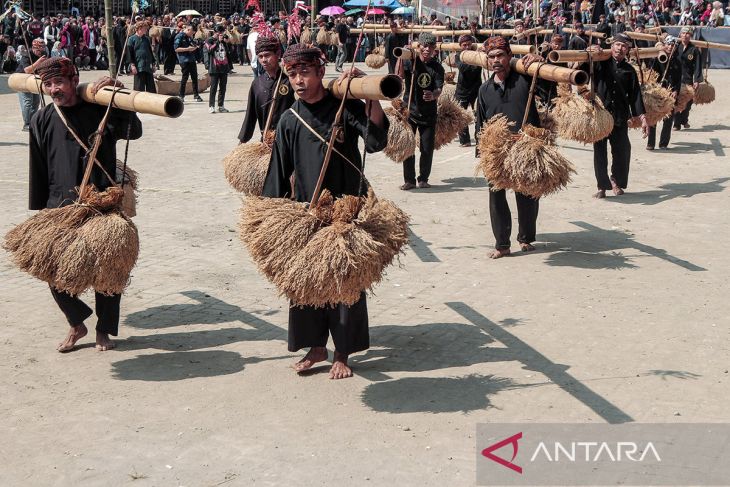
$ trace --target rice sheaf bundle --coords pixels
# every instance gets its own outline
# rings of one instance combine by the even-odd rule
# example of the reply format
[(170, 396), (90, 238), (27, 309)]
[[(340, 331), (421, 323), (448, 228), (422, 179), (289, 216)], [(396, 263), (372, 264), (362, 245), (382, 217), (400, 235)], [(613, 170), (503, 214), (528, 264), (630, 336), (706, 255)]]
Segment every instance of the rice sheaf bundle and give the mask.
[(248, 198), (244, 203), (239, 224), (240, 236), (260, 271), (295, 305), (321, 307), (333, 306), (339, 303), (351, 305), (358, 301), (362, 292), (372, 288), (382, 278), (384, 270), (402, 250), (408, 239), (407, 228), (408, 216), (391, 202), (376, 198), (371, 189), (366, 197), (346, 196), (335, 200), (327, 190), (323, 191), (317, 204), (308, 210), (305, 204), (277, 198)]
[(514, 144), (513, 134), (509, 128), (515, 125), (503, 115), (495, 115), (483, 125), (478, 135), (479, 160), (476, 169), (477, 174), (481, 173), (487, 180), (493, 190), (508, 189), (512, 183), (504, 163), (509, 149)]
[(328, 44), (328, 40), (329, 38), (326, 30), (323, 26), (318, 30), (315, 40), (316, 38), (316, 43), (319, 45), (324, 45)]
[(387, 145), (383, 151), (386, 156), (397, 163), (401, 163), (406, 159), (415, 154), (416, 136), (407, 120), (405, 112), (406, 108), (401, 100), (394, 100), (391, 107), (384, 108), (384, 111), (389, 121), (388, 140)]
[(374, 69), (378, 69), (385, 65), (387, 61), (385, 57), (381, 54), (373, 52), (365, 57), (365, 64), (369, 67)]
[(230, 185), (238, 191), (248, 196), (261, 196), (269, 166), (275, 132), (268, 130), (264, 142), (251, 142), (240, 144), (233, 149), (223, 160), (224, 174)]
[(676, 104), (674, 108), (675, 113), (678, 113), (684, 111), (688, 103), (694, 99), (695, 91), (692, 85), (682, 84), (677, 99)]
[[(658, 122), (671, 115), (675, 104), (675, 99), (669, 89), (663, 87), (656, 83), (651, 84), (645, 84), (641, 86), (642, 97), (645, 109), (645, 116), (649, 126), (655, 126)], [(641, 128), (641, 122), (640, 117), (635, 117), (630, 119), (628, 124), (630, 128)]]
[(330, 31), (328, 34), (327, 41), (329, 45), (333, 46), (337, 46), (339, 43), (339, 36), (337, 32), (335, 31)]
[(300, 42), (303, 44), (311, 44), (312, 40), (312, 34), (311, 29), (307, 26), (305, 26), (302, 30), (300, 38)]
[(537, 109), (540, 120), (541, 127), (546, 129), (552, 132), (556, 132), (557, 128), (557, 123), (548, 104), (542, 102), (541, 100), (537, 99), (536, 104)]
[(614, 128), (613, 116), (604, 108), (600, 99), (596, 96), (593, 102), (578, 94), (569, 92), (562, 92), (556, 101), (553, 111), (553, 116), (557, 124), (557, 132), (560, 137), (588, 144), (596, 142), (608, 136)]
[(90, 288), (107, 295), (122, 293), (128, 284), (130, 273), (136, 262), (139, 251), (139, 241), (136, 227), (130, 219), (122, 213), (120, 207), (124, 192), (118, 187), (112, 187), (103, 192), (98, 192), (91, 186), (80, 197), (81, 202), (63, 207), (42, 210), (6, 233), (3, 247), (12, 254), (12, 259), (18, 268), (47, 283), (56, 289), (74, 295), (79, 294)]
[(435, 136), (434, 149), (437, 150), (446, 145), (456, 138), (460, 132), (470, 124), (474, 122), (474, 118), (473, 114), (470, 110), (462, 108), (453, 95), (443, 93), (438, 97), (437, 110), (437, 117), (435, 131)]
[(571, 174), (576, 172), (573, 164), (561, 155), (554, 143), (554, 134), (547, 129), (535, 127), (529, 124), (525, 124), (517, 141), (510, 148), (504, 161), (505, 171), (512, 182), (510, 188), (523, 194), (536, 198), (552, 194), (566, 187), (571, 180)]
[(699, 83), (694, 95), (694, 103), (698, 105), (708, 104), (715, 101), (715, 89), (713, 85), (707, 81)]
[(124, 163), (117, 159), (116, 164), (116, 182), (121, 185), (123, 184), (122, 212), (130, 218), (136, 216), (137, 197), (136, 192), (138, 188), (138, 173), (128, 165), (125, 167)]

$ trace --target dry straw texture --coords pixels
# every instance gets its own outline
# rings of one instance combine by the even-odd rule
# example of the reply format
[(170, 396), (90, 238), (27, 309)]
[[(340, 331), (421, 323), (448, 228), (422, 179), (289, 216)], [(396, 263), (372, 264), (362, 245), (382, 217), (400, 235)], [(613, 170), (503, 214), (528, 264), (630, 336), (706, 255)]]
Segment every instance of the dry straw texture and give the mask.
[(225, 176), (231, 186), (238, 191), (248, 196), (261, 196), (271, 156), (271, 148), (266, 144), (262, 142), (248, 142), (237, 146), (223, 159), (223, 163)]
[(367, 55), (365, 59), (365, 64), (369, 67), (373, 69), (378, 69), (385, 65), (387, 61), (385, 57), (380, 54), (372, 53)]
[(371, 189), (366, 197), (345, 196), (335, 200), (328, 191), (323, 192), (317, 205), (308, 212), (304, 204), (284, 199), (250, 198), (244, 202), (239, 225), (240, 237), (260, 270), (295, 305), (320, 307), (333, 306), (339, 303), (350, 305), (356, 302), (362, 293), (381, 280), (384, 270), (402, 250), (408, 239), (407, 230), (408, 216), (389, 201), (377, 199)]
[(329, 45), (333, 46), (337, 46), (339, 43), (339, 36), (337, 32), (333, 31), (332, 31), (327, 34), (327, 40)]
[(435, 139), (434, 148), (437, 150), (446, 145), (456, 138), (459, 132), (475, 121), (472, 111), (461, 107), (458, 102), (452, 95), (443, 93), (438, 98), (436, 129), (435, 127)]
[[(673, 111), (675, 103), (675, 99), (670, 90), (654, 83), (642, 85), (641, 89), (643, 102), (645, 107), (645, 116), (649, 126), (655, 126), (658, 122), (671, 115)], [(640, 117), (635, 117), (629, 120), (629, 127), (634, 128), (641, 128), (641, 122)]]
[(694, 88), (690, 85), (682, 84), (677, 100), (674, 111), (677, 113), (684, 111), (688, 103), (693, 100), (695, 93)]
[(401, 100), (395, 100), (392, 107), (388, 107), (384, 110), (389, 122), (388, 138), (387, 145), (383, 152), (390, 159), (397, 163), (401, 163), (406, 159), (415, 154), (416, 140), (415, 134), (408, 122), (405, 113), (405, 108)]
[(319, 45), (324, 45), (328, 44), (328, 36), (327, 32), (324, 28), (320, 28), (317, 33), (316, 38), (316, 43)]
[(715, 88), (711, 83), (707, 82), (700, 82), (698, 86), (694, 95), (694, 103), (700, 105), (705, 104), (709, 104), (715, 100)]
[(445, 83), (450, 84), (456, 84), (456, 72), (453, 71), (445, 73)]
[(139, 248), (137, 229), (130, 219), (121, 213), (118, 208), (111, 209), (94, 207), (87, 203), (108, 200), (101, 194), (81, 204), (75, 204), (60, 208), (42, 210), (7, 233), (5, 237), (4, 248), (11, 253), (14, 263), (22, 270), (60, 290), (74, 295), (79, 294), (90, 288), (107, 295), (121, 293), (127, 285), (131, 271), (137, 259)]
[(571, 162), (561, 155), (554, 143), (554, 135), (548, 130), (525, 124), (522, 129), (521, 135), (515, 144), (511, 146), (504, 163), (505, 171), (512, 182), (510, 188), (523, 194), (536, 198), (552, 194), (566, 187), (571, 180), (571, 173), (575, 173), (575, 169)]
[(122, 209), (123, 213), (129, 217), (133, 217), (136, 216), (137, 198), (136, 191), (138, 187), (138, 173), (132, 169), (128, 164), (125, 168), (123, 161), (117, 160), (116, 163), (116, 181), (119, 185), (123, 184), (123, 190)]
[(588, 144), (596, 142), (608, 136), (614, 128), (614, 121), (612, 115), (606, 110), (598, 97), (592, 102), (579, 94), (561, 91), (557, 99), (552, 114), (557, 123), (557, 132), (560, 137)]
[(300, 38), (300, 42), (304, 44), (311, 44), (312, 40), (312, 33), (311, 29), (307, 26), (305, 26), (302, 30)]
[(478, 139), (479, 161), (477, 167), (477, 173), (483, 174), (493, 190), (508, 189), (512, 183), (506, 171), (504, 162), (510, 147), (514, 142), (510, 127), (515, 125), (503, 115), (496, 115), (484, 124), (479, 132)]

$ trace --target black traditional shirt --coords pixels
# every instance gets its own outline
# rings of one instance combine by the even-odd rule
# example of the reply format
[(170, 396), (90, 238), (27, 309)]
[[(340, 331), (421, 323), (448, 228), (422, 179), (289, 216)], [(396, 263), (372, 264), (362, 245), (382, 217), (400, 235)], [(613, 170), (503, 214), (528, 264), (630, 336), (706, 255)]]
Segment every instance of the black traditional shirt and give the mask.
[(473, 101), (477, 95), (482, 82), (482, 68), (478, 66), (469, 65), (461, 62), (460, 57), (460, 53), (456, 53), (455, 58), (455, 64), (459, 72), (455, 92), (455, 96), (458, 100)]
[(679, 43), (676, 49), (676, 55), (681, 60), (682, 68), (682, 84), (692, 84), (695, 82), (703, 82), (701, 51), (695, 46), (690, 44), (685, 48), (683, 44)]
[[(682, 66), (680, 61), (675, 52), (669, 60), (668, 62), (662, 63), (656, 58), (651, 59), (651, 69), (655, 71), (658, 75), (659, 80), (662, 80), (662, 86), (669, 89), (673, 92), (678, 93), (681, 87), (682, 81)], [(667, 69), (667, 64), (669, 65)]]
[[(257, 122), (260, 130), (264, 130), (279, 74), (272, 78), (265, 71), (253, 80), (249, 92), (246, 113), (238, 138), (242, 142), (247, 142), (252, 138)], [(288, 77), (284, 75), (278, 89), (278, 95), (270, 129), (274, 130), (282, 114), (291, 107), (295, 100), (294, 92), (291, 87)]]
[(495, 115), (505, 115), (508, 120), (515, 123), (511, 129), (513, 133), (520, 131), (526, 108), (528, 111), (527, 123), (540, 128), (540, 121), (534, 98), (528, 108), (527, 104), (529, 96), (532, 77), (511, 70), (503, 84), (499, 84), (495, 79), (494, 73), (490, 76), (489, 80), (483, 84), (479, 90), (476, 113), (476, 132), (478, 133), (482, 125)]
[(444, 78), (445, 74), (444, 69), (440, 62), (434, 57), (427, 63), (421, 62), (420, 57), (416, 57), (415, 62), (415, 85), (413, 91), (412, 100), (408, 100), (411, 92), (410, 86), (413, 70), (413, 60), (403, 60), (403, 64), (405, 82), (404, 97), (404, 101), (409, 104), (409, 109), (410, 113), (409, 118), (418, 125), (435, 125), (437, 113), (437, 99), (430, 101), (425, 101), (423, 98), (424, 91), (442, 90), (444, 83)]
[(594, 63), (594, 77), (595, 91), (603, 103), (605, 108), (613, 115), (616, 126), (622, 126), (631, 118), (644, 114), (645, 110), (641, 94), (639, 80), (635, 69), (625, 60), (618, 62), (611, 58), (605, 61)]
[(152, 50), (150, 38), (146, 35), (141, 37), (135, 34), (129, 37), (127, 48), (127, 55), (129, 64), (134, 64), (138, 72), (145, 72), (152, 73), (153, 71), (152, 67), (155, 61)]
[[(34, 210), (64, 206), (76, 200), (77, 196), (75, 188), (81, 184), (85, 170), (84, 151), (66, 127), (51, 103), (35, 114), (31, 122), (30, 133), (29, 208)], [(120, 139), (126, 139), (128, 130), (130, 139), (138, 139), (142, 134), (142, 125), (136, 113), (117, 109), (111, 109), (97, 157), (111, 177), (115, 177), (116, 167), (116, 142)], [(106, 110), (105, 106), (80, 101), (76, 106), (60, 108), (69, 124), (84, 143), (88, 144), (89, 136), (97, 130)], [(94, 165), (91, 175), (90, 182), (100, 190), (106, 189), (111, 183), (98, 166)]]
[[(294, 172), (296, 200), (300, 202), (310, 202), (326, 155), (327, 145), (308, 129), (291, 111), (287, 110), (281, 117), (278, 125), (269, 168), (262, 195), (269, 197), (286, 197), (291, 191), (289, 178)], [(365, 194), (365, 189), (360, 187), (362, 162), (357, 142), (359, 137), (364, 138), (366, 151), (371, 153), (383, 150), (387, 144), (388, 120), (384, 117), (384, 127), (378, 127), (368, 120), (363, 102), (359, 100), (347, 100), (342, 119), (344, 142), (337, 142), (333, 145), (349, 162), (345, 161), (342, 156), (333, 151), (323, 183), (323, 189), (327, 189), (335, 196)], [(304, 121), (326, 141), (330, 140), (331, 128), (341, 101), (328, 93), (321, 101), (311, 104), (299, 99), (291, 107)]]

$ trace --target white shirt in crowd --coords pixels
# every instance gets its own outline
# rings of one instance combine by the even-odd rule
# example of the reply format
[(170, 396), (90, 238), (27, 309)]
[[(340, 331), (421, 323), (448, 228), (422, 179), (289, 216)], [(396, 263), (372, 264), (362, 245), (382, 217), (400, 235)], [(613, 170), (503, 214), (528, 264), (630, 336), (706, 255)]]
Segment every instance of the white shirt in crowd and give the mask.
[(256, 41), (258, 37), (258, 32), (251, 32), (248, 37), (247, 44), (247, 49), (251, 54), (251, 60), (250, 64), (252, 68), (257, 68), (257, 59), (256, 55), (255, 50)]

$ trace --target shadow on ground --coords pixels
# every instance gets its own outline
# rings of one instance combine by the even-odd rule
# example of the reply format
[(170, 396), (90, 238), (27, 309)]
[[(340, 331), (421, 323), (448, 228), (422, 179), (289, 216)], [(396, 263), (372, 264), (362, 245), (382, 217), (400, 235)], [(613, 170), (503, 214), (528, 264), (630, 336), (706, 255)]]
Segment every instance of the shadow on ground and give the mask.
[(253, 358), (245, 358), (234, 352), (217, 350), (213, 351), (158, 353), (139, 356), (129, 359), (119, 361), (112, 364), (114, 378), (120, 380), (163, 381), (175, 381), (195, 378), (210, 377), (233, 374), (242, 371), (245, 365), (259, 362), (267, 359)]
[(649, 191), (633, 193), (632, 192), (626, 193), (619, 198), (608, 198), (607, 201), (614, 203), (631, 204), (654, 205), (672, 200), (678, 198), (690, 198), (696, 195), (723, 192), (726, 188), (723, 184), (730, 180), (729, 176), (722, 178), (716, 178), (711, 181), (704, 183), (673, 183), (660, 186), (660, 190)]

